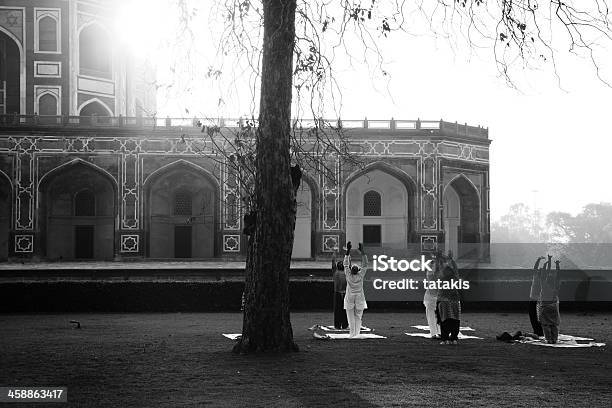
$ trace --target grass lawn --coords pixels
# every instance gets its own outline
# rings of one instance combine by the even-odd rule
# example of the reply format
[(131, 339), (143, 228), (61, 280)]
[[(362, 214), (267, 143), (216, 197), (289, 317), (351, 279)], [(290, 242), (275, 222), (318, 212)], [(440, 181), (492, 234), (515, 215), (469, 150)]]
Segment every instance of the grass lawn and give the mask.
[[(425, 324), (425, 313), (375, 313), (366, 311), (363, 322), (388, 339), (316, 341), (306, 329), (316, 323), (331, 324), (331, 313), (312, 312), (292, 314), (294, 334), (302, 351), (296, 354), (241, 356), (230, 353), (233, 342), (220, 334), (241, 332), (241, 314), (231, 313), (179, 314), (0, 315), (0, 386), (68, 386), (69, 407), (175, 407), (210, 406), (235, 407), (271, 406), (286, 407), (336, 406), (391, 407), (480, 407), (499, 406), (526, 407), (608, 407), (612, 406), (612, 314), (562, 314), (561, 333), (592, 337), (609, 345), (603, 348), (559, 349), (498, 342), (494, 338), (499, 332), (530, 329), (527, 314), (485, 313), (464, 313), (462, 325), (471, 325), (484, 340), (464, 340), (457, 346), (442, 346), (428, 339), (404, 336), (410, 325)], [(83, 329), (72, 329), (70, 319), (80, 320)], [(31, 404), (37, 408), (46, 404)]]

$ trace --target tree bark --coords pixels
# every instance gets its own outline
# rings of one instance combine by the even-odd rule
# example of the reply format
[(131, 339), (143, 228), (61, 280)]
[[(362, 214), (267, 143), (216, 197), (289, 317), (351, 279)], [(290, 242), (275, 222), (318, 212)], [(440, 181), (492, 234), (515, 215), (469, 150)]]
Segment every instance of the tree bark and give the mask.
[(245, 299), (242, 336), (234, 348), (235, 352), (244, 353), (270, 351), (297, 351), (299, 347), (294, 343), (289, 308), (289, 272), (296, 216), (295, 192), (293, 188), (290, 173), (290, 144), (291, 112), (296, 0), (263, 0), (264, 28), (259, 125), (257, 130), (255, 195), (256, 227), (248, 242), (245, 284)]

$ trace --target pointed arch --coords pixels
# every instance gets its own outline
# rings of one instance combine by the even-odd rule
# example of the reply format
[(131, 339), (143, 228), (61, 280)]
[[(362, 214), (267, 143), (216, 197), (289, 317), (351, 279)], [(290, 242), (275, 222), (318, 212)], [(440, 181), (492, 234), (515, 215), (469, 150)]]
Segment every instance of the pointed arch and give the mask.
[(11, 179), (4, 171), (0, 170), (0, 179), (4, 179), (4, 181), (8, 183), (11, 189), (12, 192), (14, 188), (14, 186)]
[[(300, 188), (306, 185), (309, 191), (310, 199), (310, 218), (306, 224), (302, 224), (307, 220), (299, 217), (300, 209), (297, 209), (298, 217), (296, 217), (296, 228), (294, 238), (294, 251), (292, 251), (292, 257), (297, 258), (312, 258), (312, 255), (316, 253), (317, 243), (317, 223), (319, 219), (320, 196), (318, 184), (312, 176), (303, 170)], [(297, 247), (301, 243), (308, 249), (306, 254), (301, 247), (303, 256), (295, 255)], [(302, 238), (302, 242), (297, 242), (300, 237)], [(300, 230), (303, 234), (304, 235), (300, 235)], [(308, 242), (303, 242), (308, 239)]]
[[(155, 170), (144, 179), (141, 200), (144, 217), (145, 239), (145, 255), (154, 258), (210, 258), (217, 255), (220, 245), (219, 227), (221, 218), (220, 187), (218, 180), (210, 171), (199, 165), (183, 159), (178, 159)], [(189, 215), (184, 211), (175, 211), (177, 193), (183, 194), (188, 192), (191, 206)]]
[(164, 165), (154, 171), (146, 177), (143, 181), (143, 187), (145, 187), (153, 181), (150, 180), (153, 180), (161, 175), (166, 172), (178, 167), (179, 166), (183, 166), (189, 168), (206, 176), (210, 181), (214, 182), (215, 186), (219, 189), (220, 185), (218, 178), (214, 176), (211, 172), (203, 167), (189, 161), (183, 159), (179, 159)]
[(443, 194), (450, 185), (454, 182), (458, 180), (464, 180), (468, 183), (470, 184), (474, 191), (480, 199), (480, 192), (472, 180), (463, 173), (459, 173), (452, 177), (450, 181), (446, 183), (446, 184), (443, 189)]
[[(0, 27), (0, 32), (8, 36), (10, 39), (14, 41), (18, 49), (20, 55), (19, 66), (20, 87), (19, 89), (20, 97), (20, 101), (19, 105), (20, 109), (19, 115), (26, 115), (26, 55), (24, 51), (24, 47), (20, 40), (12, 33), (8, 30), (1, 26)], [(13, 112), (6, 112), (7, 114)]]
[(343, 189), (343, 194), (345, 193), (348, 186), (351, 182), (363, 175), (374, 170), (379, 170), (397, 178), (404, 184), (409, 192), (417, 192), (417, 184), (411, 176), (403, 170), (382, 161), (375, 161), (364, 166), (364, 167), (353, 172), (345, 179)]
[[(445, 243), (451, 247), (457, 247), (457, 257), (470, 258), (477, 258), (479, 255), (479, 244), (481, 240), (482, 224), (481, 197), (480, 192), (474, 183), (462, 172), (452, 177), (444, 187), (443, 192), (443, 197), (445, 197), (450, 193), (449, 186), (458, 198), (459, 211), (458, 218), (446, 214), (451, 211), (450, 207), (445, 209), (443, 222), (445, 226), (447, 238), (445, 238)], [(450, 229), (455, 227), (457, 231)]]
[(92, 26), (95, 26), (100, 29), (106, 32), (107, 35), (112, 36), (112, 32), (103, 24), (99, 21), (94, 19), (90, 21), (86, 22), (79, 27), (77, 31), (77, 35), (80, 35), (83, 30)]
[(116, 194), (119, 190), (118, 183), (114, 176), (106, 170), (93, 163), (84, 160), (80, 158), (76, 158), (68, 162), (62, 164), (52, 169), (39, 178), (37, 185), (37, 189), (40, 193), (41, 187), (48, 183), (48, 180), (52, 180), (53, 177), (61, 172), (65, 171), (78, 165), (82, 165), (87, 166), (98, 172), (102, 174), (111, 181)]
[(53, 116), (61, 114), (61, 105), (58, 97), (53, 91), (46, 90), (41, 93), (37, 96), (36, 103), (37, 108), (36, 113), (42, 116)]
[(60, 52), (60, 40), (59, 42), (60, 24), (59, 19), (51, 13), (45, 13), (38, 16), (35, 24), (35, 44), (37, 52), (49, 52), (56, 53)]
[(52, 169), (44, 174), (37, 182), (36, 206), (38, 214), (37, 225), (41, 234), (41, 251), (50, 259), (82, 259), (111, 260), (115, 255), (116, 244), (117, 216), (120, 202), (118, 181), (108, 171), (95, 164), (79, 158), (75, 158)]
[(81, 115), (81, 111), (88, 106), (96, 103), (100, 105), (106, 110), (108, 114), (107, 116), (113, 116), (113, 111), (109, 108), (107, 104), (98, 98), (93, 98), (89, 99), (81, 104), (78, 108), (77, 110), (79, 114), (79, 116), (88, 116), (86, 115)]
[[(407, 220), (406, 243), (409, 245), (416, 242), (416, 210), (417, 184), (411, 176), (403, 170), (380, 160), (368, 164), (361, 168), (354, 171), (343, 181), (341, 203), (343, 211), (343, 222), (346, 231), (347, 225), (347, 192), (352, 183), (363, 176), (367, 176), (368, 172), (379, 171), (398, 180), (404, 186), (406, 193), (406, 200), (405, 207)], [(368, 190), (375, 190), (380, 194), (382, 193), (377, 186), (373, 186)], [(386, 200), (383, 195), (382, 200)]]
[(311, 206), (312, 226), (314, 232), (317, 228), (317, 222), (319, 215), (319, 205), (321, 198), (320, 190), (319, 189), (319, 185), (313, 176), (303, 171), (302, 176), (302, 183), (306, 183), (311, 193), (311, 198), (312, 204)]

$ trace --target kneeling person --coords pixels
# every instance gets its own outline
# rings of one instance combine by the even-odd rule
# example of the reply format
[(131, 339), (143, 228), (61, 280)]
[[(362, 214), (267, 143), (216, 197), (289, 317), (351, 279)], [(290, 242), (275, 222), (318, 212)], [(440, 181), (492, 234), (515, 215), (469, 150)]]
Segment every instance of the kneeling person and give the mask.
[[(450, 284), (450, 289), (438, 289), (437, 315), (441, 330), (441, 344), (457, 344), (460, 325), (461, 307), (459, 290), (455, 289)], [(436, 265), (438, 277), (444, 281), (450, 281), (459, 279), (457, 266), (449, 251), (448, 257), (440, 256)]]

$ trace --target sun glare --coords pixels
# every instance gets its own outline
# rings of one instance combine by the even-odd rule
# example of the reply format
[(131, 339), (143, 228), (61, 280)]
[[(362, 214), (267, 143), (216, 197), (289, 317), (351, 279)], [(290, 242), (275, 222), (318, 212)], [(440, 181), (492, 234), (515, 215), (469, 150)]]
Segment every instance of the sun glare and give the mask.
[(120, 2), (116, 10), (115, 23), (115, 29), (120, 43), (129, 49), (132, 54), (137, 55), (149, 55), (159, 48), (160, 44), (164, 37), (168, 32), (171, 18), (167, 14), (169, 9), (163, 0), (159, 0), (149, 1), (145, 0), (129, 0)]

